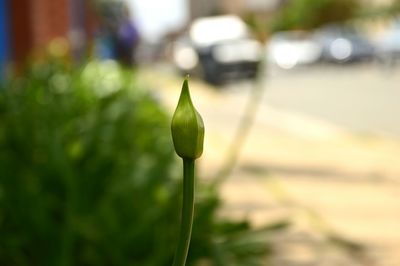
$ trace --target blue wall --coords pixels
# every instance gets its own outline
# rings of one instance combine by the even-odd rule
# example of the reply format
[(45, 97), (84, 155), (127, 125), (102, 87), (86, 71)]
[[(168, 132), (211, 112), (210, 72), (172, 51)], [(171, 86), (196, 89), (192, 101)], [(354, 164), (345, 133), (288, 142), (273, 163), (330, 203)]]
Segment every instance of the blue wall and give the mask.
[(8, 1), (10, 0), (0, 0), (0, 79), (2, 78), (5, 73), (5, 66), (8, 61), (9, 61), (10, 57), (10, 47), (9, 28), (8, 7)]

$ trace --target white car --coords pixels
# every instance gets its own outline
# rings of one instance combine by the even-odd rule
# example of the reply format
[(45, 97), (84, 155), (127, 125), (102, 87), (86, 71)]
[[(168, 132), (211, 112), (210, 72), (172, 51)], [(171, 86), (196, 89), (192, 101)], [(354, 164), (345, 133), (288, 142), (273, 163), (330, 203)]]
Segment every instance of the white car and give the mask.
[(383, 34), (377, 44), (376, 54), (379, 61), (385, 64), (390, 65), (394, 64), (399, 63), (400, 59), (400, 19), (389, 29)]
[(321, 57), (322, 51), (322, 47), (313, 37), (312, 33), (304, 31), (287, 31), (276, 33), (272, 36), (267, 46), (267, 58), (269, 62), (283, 69), (290, 69), (300, 65), (308, 65), (317, 62)]

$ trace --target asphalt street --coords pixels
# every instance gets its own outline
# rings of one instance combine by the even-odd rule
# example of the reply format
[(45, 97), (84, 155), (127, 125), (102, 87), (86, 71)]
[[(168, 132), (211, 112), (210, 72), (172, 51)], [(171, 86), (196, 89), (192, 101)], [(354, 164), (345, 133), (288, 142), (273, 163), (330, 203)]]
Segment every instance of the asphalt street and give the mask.
[[(287, 71), (277, 70), (269, 71), (267, 81), (265, 86), (264, 103), (272, 107), (313, 117), (336, 124), (357, 133), (378, 134), (400, 137), (400, 67), (393, 69), (384, 69), (378, 65), (371, 63), (369, 64), (360, 64), (317, 66)], [(244, 82), (226, 86), (240, 93), (242, 87), (246, 86)]]

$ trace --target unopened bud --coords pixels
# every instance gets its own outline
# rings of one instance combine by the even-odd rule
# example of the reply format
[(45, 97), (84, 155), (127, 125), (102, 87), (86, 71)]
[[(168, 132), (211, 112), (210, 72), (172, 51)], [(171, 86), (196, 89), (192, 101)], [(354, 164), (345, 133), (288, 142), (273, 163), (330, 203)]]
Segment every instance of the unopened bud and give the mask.
[(171, 129), (173, 141), (176, 153), (183, 158), (196, 159), (200, 157), (203, 151), (204, 131), (204, 126), (203, 121), (200, 115), (194, 107), (191, 99), (188, 84), (188, 78), (186, 77), (183, 84), (178, 104), (172, 119)]

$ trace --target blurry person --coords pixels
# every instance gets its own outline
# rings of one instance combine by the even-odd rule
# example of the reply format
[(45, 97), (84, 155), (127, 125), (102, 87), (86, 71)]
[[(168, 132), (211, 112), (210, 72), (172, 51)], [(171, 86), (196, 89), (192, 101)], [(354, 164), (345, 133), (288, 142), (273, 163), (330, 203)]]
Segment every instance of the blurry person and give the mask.
[(135, 60), (135, 52), (139, 42), (139, 34), (136, 26), (133, 22), (128, 8), (126, 5), (123, 5), (121, 11), (121, 16), (118, 25), (117, 31), (115, 35), (115, 43), (114, 43), (116, 59), (121, 63), (127, 66), (132, 66), (136, 63)]
[(135, 52), (139, 42), (139, 33), (135, 24), (134, 24), (127, 5), (123, 2), (106, 2), (101, 5), (99, 10), (100, 20), (101, 21), (97, 44), (97, 55), (102, 59), (113, 59), (126, 66), (133, 66), (135, 63)]

